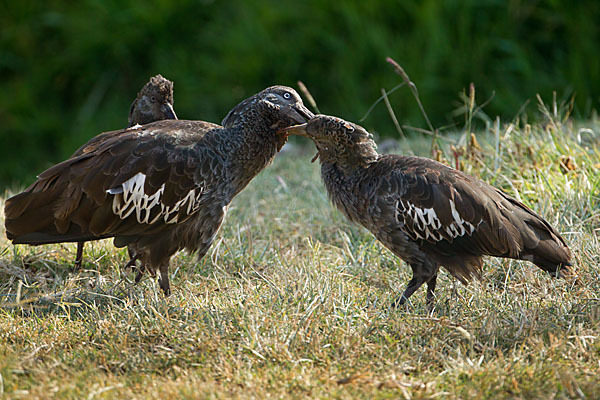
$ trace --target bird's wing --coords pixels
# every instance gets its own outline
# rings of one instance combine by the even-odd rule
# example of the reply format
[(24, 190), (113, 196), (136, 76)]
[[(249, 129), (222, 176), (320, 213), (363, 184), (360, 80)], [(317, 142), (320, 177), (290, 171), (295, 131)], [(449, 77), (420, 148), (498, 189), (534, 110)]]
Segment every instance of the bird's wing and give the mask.
[(6, 218), (7, 234), (17, 242), (53, 242), (83, 240), (120, 235), (133, 235), (160, 231), (185, 220), (198, 211), (202, 197), (213, 182), (213, 177), (220, 174), (221, 163), (212, 148), (210, 141), (213, 136), (205, 134), (221, 127), (209, 123), (185, 121), (161, 121), (138, 128), (103, 134), (102, 140), (91, 140), (92, 146), (83, 149), (81, 154), (56, 165), (40, 174), (37, 181), (24, 192), (8, 200), (6, 206)]
[(508, 222), (502, 212), (506, 202), (498, 190), (477, 179), (468, 176), (458, 171), (431, 160), (417, 157), (400, 157), (388, 156), (387, 168), (377, 189), (383, 197), (387, 197), (395, 214), (394, 218), (401, 224), (402, 230), (414, 240), (436, 245), (440, 252), (444, 252), (444, 246), (448, 247), (448, 254), (452, 253), (451, 247), (465, 247), (466, 253), (478, 254), (514, 256), (520, 251), (518, 241), (519, 233), (513, 224)]

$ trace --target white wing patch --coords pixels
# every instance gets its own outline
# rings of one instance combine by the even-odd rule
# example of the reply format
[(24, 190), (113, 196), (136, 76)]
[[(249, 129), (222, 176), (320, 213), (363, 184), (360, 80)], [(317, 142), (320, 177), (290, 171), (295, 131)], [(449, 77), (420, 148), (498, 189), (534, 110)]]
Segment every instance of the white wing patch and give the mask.
[(452, 215), (454, 219), (450, 225), (443, 227), (442, 224), (433, 208), (420, 208), (409, 202), (401, 200), (397, 202), (397, 212), (396, 216), (401, 213), (412, 220), (415, 229), (411, 232), (416, 238), (426, 240), (431, 239), (435, 241), (439, 241), (448, 237), (455, 238), (466, 234), (470, 235), (475, 231), (476, 227), (472, 224), (462, 219), (456, 209), (453, 201), (449, 200)]
[(138, 223), (148, 224), (152, 224), (163, 218), (166, 224), (177, 223), (180, 210), (185, 210), (186, 214), (189, 215), (196, 212), (200, 206), (200, 199), (203, 193), (202, 188), (196, 188), (189, 191), (187, 195), (172, 206), (167, 206), (160, 201), (165, 188), (164, 182), (159, 189), (152, 195), (145, 194), (144, 187), (146, 175), (142, 173), (137, 174), (117, 187), (106, 190), (108, 194), (115, 195), (113, 199), (112, 210), (114, 214), (118, 215), (120, 219), (125, 219), (135, 212)]
[(414, 230), (415, 236), (420, 239), (427, 239), (431, 238), (436, 241), (443, 239), (438, 231), (441, 226), (441, 223), (434, 209), (430, 208), (422, 209), (409, 202), (399, 201), (397, 208), (403, 213), (408, 215), (412, 220), (418, 229)]
[[(449, 227), (451, 227), (453, 232), (454, 232), (453, 237), (462, 236), (467, 232), (470, 236), (475, 229), (474, 225), (466, 221), (464, 221), (456, 209), (455, 204), (453, 200), (449, 200), (450, 205), (452, 214), (454, 221)], [(448, 230), (448, 228), (445, 229)]]

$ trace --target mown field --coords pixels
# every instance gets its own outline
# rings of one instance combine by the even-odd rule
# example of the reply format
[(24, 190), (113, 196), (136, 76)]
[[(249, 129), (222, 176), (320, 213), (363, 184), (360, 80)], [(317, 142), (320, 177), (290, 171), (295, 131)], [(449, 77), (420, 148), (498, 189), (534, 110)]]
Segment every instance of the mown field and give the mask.
[[(127, 259), (125, 249), (115, 249), (109, 240), (86, 245), (82, 270), (73, 270), (74, 244), (37, 247), (12, 246), (0, 231), (0, 398), (106, 399), (111, 398), (481, 398), (597, 398), (600, 388), (600, 126), (597, 121), (574, 123), (551, 109), (545, 111), (545, 122), (535, 126), (505, 123), (477, 133), (477, 144), (466, 135), (439, 140), (445, 150), (441, 158), (519, 197), (563, 233), (573, 252), (575, 280), (555, 280), (528, 263), (487, 258), (482, 280), (466, 286), (441, 273), (434, 310), (427, 313), (424, 289), (415, 294), (406, 308), (394, 310), (387, 307), (410, 280), (410, 269), (359, 227), (351, 225), (331, 207), (321, 183), (317, 164), (310, 164), (313, 148), (299, 142), (256, 178), (234, 202), (217, 241), (203, 261), (181, 252), (173, 258), (170, 269), (173, 294), (167, 299), (150, 277), (135, 285), (133, 272), (122, 269)], [(429, 155), (430, 138), (401, 141), (399, 152)]]

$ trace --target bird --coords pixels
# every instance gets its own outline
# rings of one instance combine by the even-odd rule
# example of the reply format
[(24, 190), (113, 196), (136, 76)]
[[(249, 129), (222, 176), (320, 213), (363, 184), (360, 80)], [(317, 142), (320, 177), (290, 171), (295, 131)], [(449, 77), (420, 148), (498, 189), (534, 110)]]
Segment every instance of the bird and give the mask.
[(361, 126), (330, 115), (317, 115), (306, 123), (286, 128), (279, 133), (283, 136), (296, 135), (308, 137), (315, 143), (321, 167), (321, 176), (330, 200), (349, 220), (366, 228), (395, 255), (410, 265), (413, 275), (402, 295), (393, 301), (393, 308), (405, 304), (412, 294), (426, 282), (427, 286), (426, 305), (433, 308), (437, 275), (441, 266), (465, 285), (473, 277), (480, 277), (483, 255), (524, 260), (531, 262), (554, 277), (565, 277), (570, 273), (571, 252), (562, 236), (546, 221), (522, 203), (498, 189), (474, 177), (428, 158), (392, 154), (382, 155), (378, 153), (371, 134)]
[(24, 191), (8, 199), (5, 204), (5, 220), (6, 234), (13, 244), (37, 245), (62, 242), (76, 242), (112, 238), (116, 247), (131, 246), (147, 270), (154, 276), (159, 272), (159, 285), (166, 296), (171, 292), (168, 273), (170, 257), (181, 249), (196, 251), (199, 260), (204, 256), (217, 234), (232, 200), (256, 175), (270, 164), (287, 139), (277, 133), (280, 129), (305, 122), (313, 116), (294, 89), (284, 86), (272, 86), (242, 101), (228, 113), (220, 125), (204, 121), (164, 120), (107, 133), (90, 148), (85, 148), (81, 154), (54, 165), (39, 175), (38, 179)]
[(150, 78), (150, 79), (139, 92), (135, 100), (132, 102), (128, 118), (128, 128), (138, 124), (143, 125), (160, 120), (171, 119), (178, 119), (173, 107), (174, 103), (173, 92), (173, 82), (159, 74)]
[[(173, 93), (173, 82), (159, 74), (150, 78), (148, 82), (144, 85), (131, 105), (128, 117), (128, 123), (127, 127), (131, 127), (135, 125), (142, 125), (160, 120), (171, 119), (178, 119), (173, 107), (174, 102)], [(82, 146), (71, 155), (71, 157), (76, 157), (93, 148), (96, 143), (105, 139), (103, 135), (98, 135)], [(75, 267), (80, 268), (82, 261), (84, 242), (78, 242), (75, 261)], [(137, 258), (131, 249), (129, 249), (130, 261), (126, 266), (132, 266), (135, 262)], [(143, 268), (138, 271), (137, 282), (141, 279)]]

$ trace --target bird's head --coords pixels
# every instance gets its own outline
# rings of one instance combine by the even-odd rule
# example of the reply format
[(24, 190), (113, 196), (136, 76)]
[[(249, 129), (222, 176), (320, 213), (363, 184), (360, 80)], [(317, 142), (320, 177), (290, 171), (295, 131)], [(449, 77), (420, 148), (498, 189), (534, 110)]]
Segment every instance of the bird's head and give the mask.
[(130, 109), (129, 122), (130, 127), (137, 124), (142, 125), (156, 121), (168, 119), (177, 119), (173, 106), (173, 82), (163, 77), (160, 74), (150, 78), (149, 82), (145, 84), (132, 104)]
[(279, 130), (287, 127), (305, 122), (315, 115), (305, 107), (300, 96), (294, 89), (284, 86), (272, 86), (241, 102), (231, 110), (223, 120), (222, 125), (227, 128), (243, 125), (254, 128), (259, 133), (264, 133), (275, 136)]
[(372, 139), (372, 135), (365, 129), (361, 126), (333, 116), (325, 115), (317, 115), (306, 123), (286, 128), (279, 133), (285, 135), (298, 135), (310, 138), (316, 145), (318, 152), (317, 154), (322, 163), (335, 163), (345, 166), (362, 165), (371, 161), (377, 158), (376, 145)]

